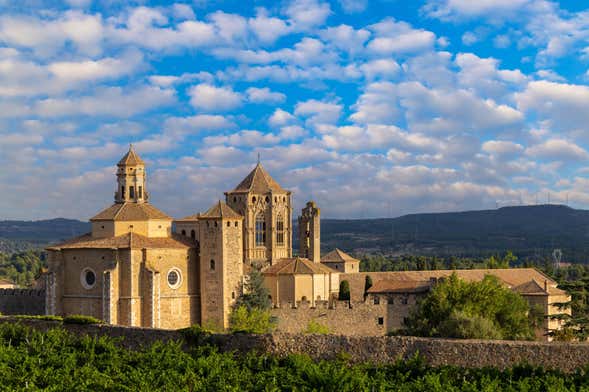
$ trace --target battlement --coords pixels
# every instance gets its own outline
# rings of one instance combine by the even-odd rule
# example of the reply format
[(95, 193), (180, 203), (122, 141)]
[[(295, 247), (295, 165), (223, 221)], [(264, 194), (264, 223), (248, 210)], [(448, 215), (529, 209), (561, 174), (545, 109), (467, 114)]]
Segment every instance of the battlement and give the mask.
[(11, 288), (9, 289), (0, 289), (0, 313), (4, 315), (41, 315), (45, 314), (45, 289), (31, 289)]
[(309, 301), (297, 301), (296, 305), (287, 301), (272, 309), (272, 315), (278, 318), (278, 332), (298, 333), (306, 331), (311, 321), (326, 326), (330, 333), (344, 335), (360, 335), (371, 336), (384, 335), (387, 331), (387, 303), (374, 304), (368, 301), (362, 302), (332, 300), (334, 301), (316, 301), (314, 308)]

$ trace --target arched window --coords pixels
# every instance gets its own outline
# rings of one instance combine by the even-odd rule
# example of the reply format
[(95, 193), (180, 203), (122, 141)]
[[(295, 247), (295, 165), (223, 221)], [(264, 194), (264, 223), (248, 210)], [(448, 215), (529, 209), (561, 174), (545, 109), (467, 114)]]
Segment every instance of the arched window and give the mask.
[(182, 230), (181, 234), (184, 236), (186, 236), (186, 230)]
[(191, 230), (191, 237), (193, 240), (197, 237), (196, 236), (195, 230)]
[(276, 220), (276, 241), (277, 245), (281, 246), (284, 245), (284, 220), (281, 214), (278, 214)]
[(264, 215), (261, 213), (256, 216), (255, 225), (255, 234), (256, 246), (264, 246), (266, 242), (266, 224)]

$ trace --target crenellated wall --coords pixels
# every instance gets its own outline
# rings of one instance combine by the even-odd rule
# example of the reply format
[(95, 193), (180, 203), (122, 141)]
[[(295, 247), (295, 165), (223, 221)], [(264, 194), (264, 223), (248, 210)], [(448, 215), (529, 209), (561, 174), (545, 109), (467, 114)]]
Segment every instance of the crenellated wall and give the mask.
[(45, 290), (33, 289), (0, 289), (0, 314), (7, 315), (14, 315), (18, 314), (23, 315), (41, 315), (45, 314)]

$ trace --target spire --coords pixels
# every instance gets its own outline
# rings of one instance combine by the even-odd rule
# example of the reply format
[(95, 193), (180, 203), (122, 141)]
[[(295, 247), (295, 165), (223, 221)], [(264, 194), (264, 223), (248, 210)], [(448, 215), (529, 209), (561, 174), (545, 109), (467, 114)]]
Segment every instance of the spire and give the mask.
[(262, 194), (270, 191), (277, 192), (286, 192), (267, 172), (263, 167), (259, 161), (256, 166), (240, 183), (232, 192), (252, 192)]
[(117, 165), (120, 166), (126, 165), (130, 166), (137, 165), (145, 165), (144, 161), (143, 161), (135, 151), (132, 143), (129, 145), (129, 149), (128, 151), (118, 163)]

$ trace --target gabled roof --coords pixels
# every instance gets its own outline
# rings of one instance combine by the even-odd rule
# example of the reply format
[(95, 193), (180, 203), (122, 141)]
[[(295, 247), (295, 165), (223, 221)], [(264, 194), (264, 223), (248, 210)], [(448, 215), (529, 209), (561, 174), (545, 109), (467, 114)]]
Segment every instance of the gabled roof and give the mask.
[(359, 260), (352, 257), (338, 248), (335, 248), (334, 250), (328, 253), (322, 257), (320, 261), (323, 263), (344, 262), (359, 262)]
[(211, 207), (208, 211), (200, 215), (200, 218), (218, 218), (227, 219), (225, 218), (234, 219), (241, 219), (242, 216), (229, 207), (227, 204), (219, 200), (215, 205)]
[(296, 258), (287, 258), (281, 259), (275, 264), (261, 272), (265, 275), (285, 275), (308, 274), (325, 274), (336, 273), (338, 272), (319, 263), (315, 263), (306, 258), (294, 257)]
[(372, 294), (389, 293), (416, 293), (425, 292), (429, 290), (431, 286), (431, 281), (398, 281), (386, 280), (376, 282), (367, 292)]
[(119, 236), (103, 238), (95, 238), (89, 233), (74, 238), (59, 244), (53, 245), (47, 248), (49, 250), (72, 249), (110, 249), (114, 248), (121, 249), (141, 249), (145, 248), (152, 249), (179, 248), (194, 248), (196, 245), (194, 241), (185, 236), (174, 233), (169, 237), (157, 238), (151, 238), (135, 233), (130, 232)]
[(132, 165), (142, 165), (146, 164), (144, 162), (135, 151), (132, 145), (131, 144), (129, 150), (118, 163), (117, 166)]
[(269, 191), (286, 193), (287, 191), (282, 188), (267, 172), (262, 166), (260, 162), (256, 166), (235, 189), (227, 193), (242, 193), (251, 192), (261, 194), (267, 193)]
[(137, 221), (153, 219), (160, 219), (171, 220), (172, 218), (147, 202), (141, 203), (128, 202), (126, 203), (116, 203), (105, 209), (90, 219), (90, 221), (99, 220), (130, 221)]

